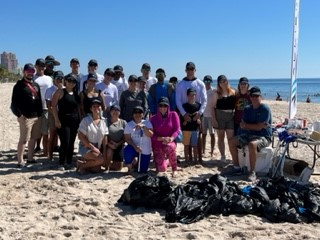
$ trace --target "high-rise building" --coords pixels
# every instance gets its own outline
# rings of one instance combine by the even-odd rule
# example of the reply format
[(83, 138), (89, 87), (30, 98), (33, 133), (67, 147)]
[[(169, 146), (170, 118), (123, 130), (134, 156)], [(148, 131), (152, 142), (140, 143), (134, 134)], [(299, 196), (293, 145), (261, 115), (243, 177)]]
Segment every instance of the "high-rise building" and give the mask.
[(10, 53), (3, 52), (1, 55), (1, 65), (10, 72), (13, 73), (18, 73), (18, 60), (16, 59), (16, 55), (13, 53), (8, 52)]

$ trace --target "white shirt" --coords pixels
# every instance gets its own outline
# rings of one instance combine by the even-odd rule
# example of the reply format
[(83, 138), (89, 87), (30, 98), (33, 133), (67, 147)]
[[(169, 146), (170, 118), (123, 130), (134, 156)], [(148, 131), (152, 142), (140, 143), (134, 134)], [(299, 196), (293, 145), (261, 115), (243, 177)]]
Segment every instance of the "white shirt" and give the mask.
[[(84, 90), (83, 87), (84, 82), (87, 81), (88, 75), (87, 73), (86, 75), (82, 75), (82, 77), (80, 83), (80, 92), (82, 92)], [(104, 76), (98, 73), (94, 73), (97, 75), (98, 82), (95, 83), (97, 84), (104, 81)]]
[[(136, 125), (137, 125), (133, 120), (126, 124), (124, 131), (124, 134), (130, 134), (131, 137), (134, 143), (142, 149), (142, 154), (147, 155), (151, 154), (151, 149), (152, 151), (151, 144), (151, 138), (146, 136), (143, 131), (142, 129), (136, 130)], [(148, 120), (142, 120), (142, 122), (141, 123), (145, 125), (148, 129), (153, 129), (151, 122)], [(143, 134), (142, 136), (141, 138), (141, 134)]]
[(206, 91), (207, 95), (207, 104), (205, 109), (203, 113), (203, 116), (206, 117), (212, 117), (211, 114), (211, 109), (212, 111), (211, 106), (212, 106), (211, 102), (211, 99), (213, 94), (213, 90), (211, 87), (210, 89)]
[(114, 84), (110, 83), (108, 85), (104, 82), (101, 82), (95, 86), (96, 90), (101, 90), (101, 91), (103, 94), (106, 106), (109, 107), (112, 105), (118, 104), (119, 100), (118, 94), (118, 90), (116, 86)]
[(99, 149), (105, 136), (108, 135), (108, 130), (105, 119), (101, 119), (98, 125), (95, 124), (92, 118), (92, 116), (93, 115), (89, 114), (85, 117), (84, 117), (80, 123), (78, 131), (79, 131), (85, 135), (88, 139), (89, 142), (93, 144), (98, 144), (98, 147)]
[(149, 76), (148, 80), (147, 78), (146, 88), (147, 92), (150, 88), (151, 86), (152, 85), (158, 82), (157, 78)]
[(34, 81), (39, 85), (41, 94), (42, 106), (44, 110), (47, 110), (47, 104), (46, 106), (45, 96), (46, 90), (52, 86), (53, 85), (53, 81), (51, 77), (46, 75), (40, 76), (35, 75), (35, 79)]
[(55, 85), (52, 86), (46, 90), (45, 95), (45, 100), (50, 101), (52, 101), (52, 98), (55, 92), (57, 91), (58, 87)]
[(122, 92), (128, 89), (128, 83), (125, 78), (120, 77), (118, 80), (111, 80), (111, 83), (115, 85), (117, 87), (118, 91), (118, 102), (120, 98)]

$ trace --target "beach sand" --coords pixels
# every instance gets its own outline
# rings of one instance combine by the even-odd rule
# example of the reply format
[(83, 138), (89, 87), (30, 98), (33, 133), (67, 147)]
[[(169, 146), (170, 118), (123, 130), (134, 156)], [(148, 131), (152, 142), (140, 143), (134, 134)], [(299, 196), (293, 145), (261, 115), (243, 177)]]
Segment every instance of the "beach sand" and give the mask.
[[(228, 216), (214, 215), (195, 223), (187, 225), (178, 223), (166, 223), (164, 217), (166, 212), (139, 208), (134, 209), (129, 206), (118, 205), (117, 201), (123, 192), (138, 174), (132, 176), (124, 175), (125, 171), (96, 174), (80, 175), (74, 172), (60, 171), (56, 170), (58, 158), (55, 154), (55, 162), (50, 162), (43, 157), (36, 155), (38, 163), (23, 170), (16, 168), (16, 149), (19, 136), (18, 124), (16, 118), (9, 109), (13, 84), (0, 84), (0, 93), (0, 208), (1, 212), (0, 223), (0, 239), (143, 239), (285, 239), (320, 239), (320, 223), (307, 224), (271, 223), (266, 219), (253, 215), (232, 215)], [(204, 157), (204, 166), (194, 166), (186, 168), (181, 165), (175, 183), (184, 183), (190, 178), (194, 179), (205, 178), (219, 172), (224, 165), (217, 161), (220, 157), (216, 148), (214, 158)], [(298, 117), (306, 118), (310, 121), (320, 120), (320, 104), (298, 103)], [(263, 101), (271, 106), (274, 122), (282, 122), (288, 115), (288, 102)], [(312, 163), (312, 153), (306, 146), (302, 147), (292, 150), (293, 156)], [(320, 178), (312, 175), (311, 182), (319, 183)], [(182, 156), (183, 147), (179, 143), (177, 152)], [(231, 158), (229, 152), (226, 148), (227, 158)], [(319, 162), (316, 167), (316, 171), (320, 171)], [(152, 165), (150, 173), (154, 174), (154, 169)], [(241, 184), (246, 184), (245, 180), (240, 180)]]

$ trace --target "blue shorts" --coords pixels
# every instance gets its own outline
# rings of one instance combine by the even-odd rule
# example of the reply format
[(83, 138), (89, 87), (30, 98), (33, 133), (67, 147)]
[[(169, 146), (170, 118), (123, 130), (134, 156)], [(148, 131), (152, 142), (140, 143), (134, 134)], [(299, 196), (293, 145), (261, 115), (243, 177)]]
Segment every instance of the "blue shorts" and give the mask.
[[(130, 164), (134, 161), (132, 160), (136, 157), (139, 158), (139, 153), (134, 149), (132, 145), (127, 145), (124, 149), (124, 156), (125, 164)], [(141, 159), (137, 159), (140, 160), (140, 172), (143, 173), (147, 172), (149, 165), (151, 157), (151, 154), (147, 155), (143, 154), (141, 154)]]

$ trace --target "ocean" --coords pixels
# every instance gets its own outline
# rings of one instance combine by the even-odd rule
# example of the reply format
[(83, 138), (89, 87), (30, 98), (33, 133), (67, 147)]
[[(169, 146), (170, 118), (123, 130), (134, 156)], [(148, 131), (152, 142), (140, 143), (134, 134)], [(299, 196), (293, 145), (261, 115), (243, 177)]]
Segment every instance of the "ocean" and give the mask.
[[(260, 87), (262, 94), (264, 99), (275, 100), (278, 92), (280, 95), (283, 101), (288, 101), (290, 97), (290, 93), (291, 79), (249, 79), (250, 86), (256, 86)], [(320, 79), (312, 78), (300, 78), (296, 80), (298, 86), (297, 88), (298, 102), (305, 102), (308, 95), (310, 94), (311, 102), (316, 103), (320, 103)], [(230, 84), (233, 88), (237, 88), (238, 82), (240, 80), (229, 80)], [(216, 82), (215, 80), (212, 87), (216, 87)]]

